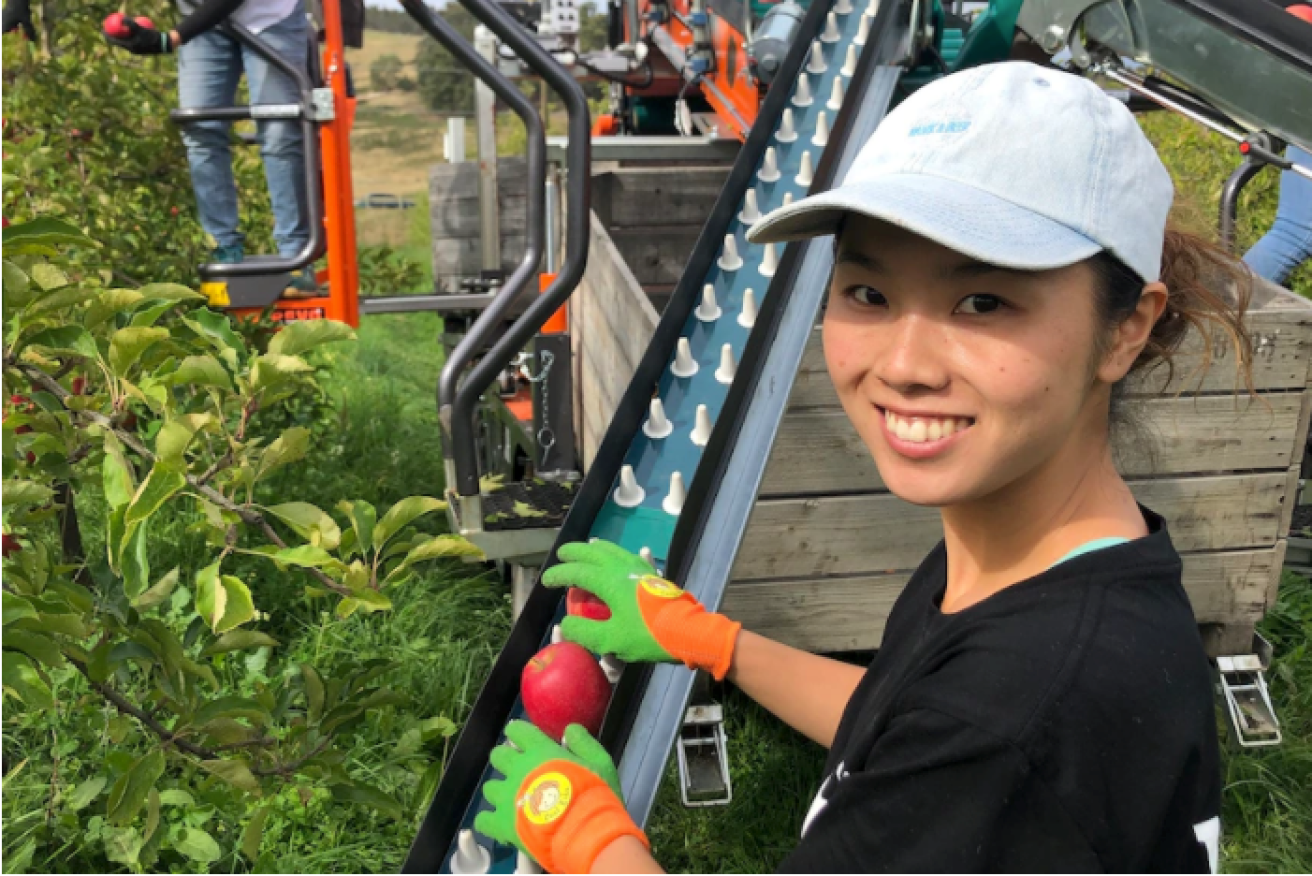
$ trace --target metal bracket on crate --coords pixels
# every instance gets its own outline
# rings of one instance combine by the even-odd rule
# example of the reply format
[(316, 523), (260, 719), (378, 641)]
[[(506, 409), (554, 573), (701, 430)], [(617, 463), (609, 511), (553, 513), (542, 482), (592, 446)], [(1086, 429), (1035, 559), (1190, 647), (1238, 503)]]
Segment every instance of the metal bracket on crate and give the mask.
[(1235, 741), (1242, 747), (1274, 746), (1281, 743), (1282, 735), (1263, 673), (1268, 668), (1272, 650), (1271, 645), (1259, 635), (1254, 635), (1254, 653), (1248, 654), (1217, 657), (1219, 686)]
[(315, 121), (331, 121), (335, 119), (335, 99), (331, 88), (315, 88), (312, 92), (312, 116)]
[(727, 738), (723, 722), (723, 706), (710, 700), (710, 677), (698, 672), (690, 704), (685, 712), (683, 723), (676, 744), (681, 798), (685, 807), (693, 808), (727, 805), (732, 799), (732, 786), (727, 755)]

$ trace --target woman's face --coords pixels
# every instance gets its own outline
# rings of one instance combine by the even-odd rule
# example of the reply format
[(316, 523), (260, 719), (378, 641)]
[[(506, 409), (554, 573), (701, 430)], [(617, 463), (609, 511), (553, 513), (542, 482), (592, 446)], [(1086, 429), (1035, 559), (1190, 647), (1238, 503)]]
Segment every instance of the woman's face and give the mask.
[(1095, 380), (1094, 275), (1085, 264), (1044, 272), (1014, 272), (983, 264), (895, 226), (853, 215), (844, 226), (824, 323), (824, 347), (828, 369), (844, 409), (871, 452), (888, 489), (917, 505), (940, 507), (984, 499), (1070, 457), (1074, 445), (1105, 445), (1108, 385)]

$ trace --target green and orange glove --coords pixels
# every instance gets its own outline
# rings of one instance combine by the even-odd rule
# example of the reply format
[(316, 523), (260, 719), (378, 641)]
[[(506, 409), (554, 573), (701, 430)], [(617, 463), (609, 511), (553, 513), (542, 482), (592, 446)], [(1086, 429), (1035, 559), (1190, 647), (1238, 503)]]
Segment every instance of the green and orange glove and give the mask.
[(697, 599), (658, 575), (644, 560), (613, 543), (601, 540), (563, 545), (558, 552), (560, 563), (544, 572), (540, 580), (547, 587), (579, 587), (603, 600), (612, 613), (607, 621), (570, 616), (561, 621), (562, 637), (599, 654), (612, 654), (627, 662), (681, 662), (691, 668), (707, 671), (720, 681), (728, 673), (741, 624), (707, 610)]
[(622, 836), (634, 836), (650, 849), (646, 836), (629, 815), (621, 799), (618, 774), (609, 753), (580, 725), (570, 725), (564, 733), (564, 746), (557, 744), (531, 723), (512, 720), (505, 729), (509, 743), (494, 748), (489, 762), (507, 778), (484, 783), (483, 794), (494, 809), (477, 814), (474, 829), (488, 837), (520, 848), (550, 873), (589, 873), (599, 853)]

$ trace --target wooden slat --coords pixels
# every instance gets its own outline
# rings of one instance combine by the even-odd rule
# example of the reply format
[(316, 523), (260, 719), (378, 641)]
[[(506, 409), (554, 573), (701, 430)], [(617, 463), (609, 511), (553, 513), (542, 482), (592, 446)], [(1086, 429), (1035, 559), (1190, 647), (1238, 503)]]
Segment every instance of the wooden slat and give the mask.
[[(479, 196), (479, 182), (478, 163), (473, 161), (452, 164), (444, 163), (432, 165), (429, 170), (429, 183), (431, 199), (430, 206), (435, 207), (452, 200), (473, 200), (476, 204)], [(527, 167), (525, 158), (509, 157), (497, 159), (498, 189), (523, 195), (526, 191)]]
[(662, 226), (692, 226), (694, 231), (700, 230), (720, 193), (728, 174), (727, 165), (711, 167), (655, 167), (623, 168), (594, 177), (594, 201), (596, 211), (606, 227), (612, 232), (617, 228), (652, 228)]
[[(806, 650), (829, 652), (878, 648), (889, 611), (910, 577), (910, 571), (836, 578), (764, 581), (731, 580), (721, 611), (753, 631)], [(1199, 624), (1250, 624), (1261, 618), (1267, 607), (1267, 586), (1283, 560), (1283, 541), (1274, 547), (1254, 550), (1184, 555), (1183, 583)]]
[[(1309, 397), (1306, 390), (1301, 393), (1265, 393), (1260, 400), (1227, 396), (1164, 397), (1145, 400), (1137, 414), (1142, 416), (1154, 446), (1155, 458), (1129, 447), (1120, 469), (1126, 476), (1156, 476), (1194, 472), (1214, 472), (1263, 469), (1285, 469), (1301, 460), (1297, 435), (1305, 420), (1300, 418)], [(867, 448), (842, 410), (804, 408), (789, 411), (780, 426), (760, 492), (760, 496), (839, 494), (877, 491), (885, 488)]]
[(613, 229), (609, 232), (617, 249), (639, 283), (644, 286), (659, 286), (676, 284), (679, 280), (697, 239), (700, 225), (666, 228)]
[[(819, 498), (758, 500), (733, 569), (733, 578), (798, 578), (914, 569), (942, 535), (937, 510), (919, 507), (886, 494)], [(1277, 542), (1288, 472), (1265, 473), (1130, 481), (1130, 486), (1138, 500), (1167, 519), (1176, 549), (1184, 552), (1272, 546)]]
[(577, 384), (576, 405), (582, 409), (583, 439), (580, 446), (585, 468), (589, 466), (613, 414), (641, 359), (659, 318), (595, 213), (591, 216), (589, 260), (583, 279), (571, 299), (571, 330), (574, 353), (580, 363), (580, 379)]
[[(1304, 301), (1302, 308), (1280, 297), (1267, 307), (1248, 313), (1248, 326), (1254, 338), (1253, 380), (1258, 391), (1295, 389), (1306, 386), (1309, 360), (1312, 356), (1312, 306)], [(1190, 334), (1177, 358), (1174, 379), (1166, 383), (1167, 370), (1161, 368), (1149, 375), (1132, 380), (1132, 393), (1146, 395), (1233, 392), (1244, 384), (1236, 384), (1233, 350), (1219, 337), (1213, 347), (1211, 366), (1200, 381), (1194, 372), (1201, 361), (1201, 343), (1197, 334)], [(789, 407), (839, 407), (824, 361), (821, 333), (816, 330), (804, 354)]]

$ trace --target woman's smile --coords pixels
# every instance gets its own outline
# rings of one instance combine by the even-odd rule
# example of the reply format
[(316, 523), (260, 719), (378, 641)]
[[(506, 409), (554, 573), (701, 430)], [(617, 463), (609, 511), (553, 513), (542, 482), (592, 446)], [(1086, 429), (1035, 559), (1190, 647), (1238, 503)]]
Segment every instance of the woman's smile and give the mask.
[(926, 459), (942, 454), (962, 441), (975, 422), (973, 418), (932, 413), (914, 413), (875, 405), (884, 438), (895, 452), (910, 459)]

